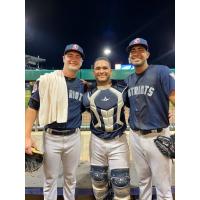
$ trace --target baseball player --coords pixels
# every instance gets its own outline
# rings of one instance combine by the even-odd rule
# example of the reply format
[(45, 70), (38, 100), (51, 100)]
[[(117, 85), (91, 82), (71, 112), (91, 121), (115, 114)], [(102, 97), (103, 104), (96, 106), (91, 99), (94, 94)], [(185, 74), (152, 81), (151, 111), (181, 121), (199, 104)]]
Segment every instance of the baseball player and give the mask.
[(63, 70), (59, 70), (52, 73), (41, 76), (34, 86), (26, 113), (26, 142), (25, 151), (27, 154), (31, 154), (31, 148), (32, 144), (31, 137), (31, 132), (33, 124), (38, 114), (39, 114), (39, 122), (45, 126), (44, 139), (44, 185), (43, 192), (45, 200), (57, 200), (57, 181), (61, 163), (63, 166), (63, 173), (64, 179), (63, 194), (65, 200), (74, 200), (76, 181), (76, 170), (79, 162), (80, 154), (80, 132), (79, 128), (81, 124), (82, 100), (84, 89), (84, 85), (76, 76), (76, 74), (79, 70), (82, 64), (84, 57), (83, 49), (78, 44), (71, 44), (66, 46), (63, 57), (64, 66)]
[(130, 111), (129, 122), (131, 130), (130, 135), (130, 140), (131, 148), (139, 180), (140, 194), (140, 200), (152, 200), (152, 181), (154, 181), (156, 188), (158, 200), (172, 200), (171, 185), (171, 160), (163, 155), (158, 149), (154, 143), (155, 138), (160, 135), (168, 136), (170, 135), (169, 128), (169, 120), (168, 116), (169, 106), (169, 100), (175, 105), (175, 84), (174, 75), (167, 66), (155, 65), (148, 65), (147, 60), (150, 56), (147, 41), (141, 38), (137, 38), (131, 41), (127, 49), (129, 56), (129, 62), (135, 66), (135, 73), (130, 75), (126, 80), (128, 87), (128, 96), (130, 104)]
[(114, 193), (114, 200), (130, 200), (130, 187), (129, 164), (129, 150), (125, 133), (126, 125), (124, 111), (127, 95), (127, 85), (123, 82), (115, 82), (110, 80), (111, 74), (112, 73), (110, 61), (105, 57), (98, 57), (94, 63), (94, 75), (96, 79), (96, 86), (88, 92), (84, 94), (83, 101), (84, 106), (91, 112), (91, 119), (90, 128), (92, 133), (90, 143), (90, 149), (91, 175), (93, 190), (96, 199), (99, 200), (107, 199), (111, 200), (111, 197), (107, 197), (109, 186), (108, 169), (110, 170), (111, 182)]

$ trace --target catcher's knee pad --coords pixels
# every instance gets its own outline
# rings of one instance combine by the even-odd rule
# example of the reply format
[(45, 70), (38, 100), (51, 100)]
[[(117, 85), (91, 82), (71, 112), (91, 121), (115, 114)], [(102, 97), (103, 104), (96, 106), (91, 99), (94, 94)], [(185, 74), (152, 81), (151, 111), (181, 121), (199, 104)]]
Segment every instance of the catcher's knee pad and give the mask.
[(102, 200), (106, 197), (108, 189), (108, 173), (107, 175), (108, 166), (97, 166), (91, 165), (91, 169), (90, 173), (92, 182), (93, 190), (95, 197), (95, 198), (100, 200), (101, 198)]
[(111, 170), (111, 181), (114, 193), (114, 199), (118, 199), (129, 200), (130, 198), (130, 179), (129, 170), (128, 168), (125, 168), (121, 169), (115, 169)]

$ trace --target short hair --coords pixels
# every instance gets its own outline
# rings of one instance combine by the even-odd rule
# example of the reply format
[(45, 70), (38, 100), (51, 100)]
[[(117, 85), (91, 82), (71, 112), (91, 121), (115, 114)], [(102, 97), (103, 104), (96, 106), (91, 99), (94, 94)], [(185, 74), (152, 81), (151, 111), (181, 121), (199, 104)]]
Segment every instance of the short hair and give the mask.
[(94, 68), (96, 62), (100, 60), (103, 60), (109, 63), (111, 69), (112, 67), (112, 65), (110, 60), (106, 57), (99, 57), (97, 58), (96, 58), (94, 62), (93, 67)]

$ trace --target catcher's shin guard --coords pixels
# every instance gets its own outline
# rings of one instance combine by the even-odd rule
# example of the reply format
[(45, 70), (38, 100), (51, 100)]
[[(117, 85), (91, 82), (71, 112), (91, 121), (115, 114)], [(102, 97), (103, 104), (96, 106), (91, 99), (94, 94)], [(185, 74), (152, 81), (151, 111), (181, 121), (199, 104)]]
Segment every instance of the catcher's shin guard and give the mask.
[(107, 196), (108, 190), (108, 173), (107, 175), (108, 166), (97, 166), (91, 165), (91, 169), (90, 174), (91, 176), (92, 184), (94, 195), (97, 200), (102, 200)]
[(114, 193), (114, 200), (130, 200), (130, 181), (129, 170), (128, 168), (125, 168), (121, 169), (115, 169), (111, 170), (111, 181)]

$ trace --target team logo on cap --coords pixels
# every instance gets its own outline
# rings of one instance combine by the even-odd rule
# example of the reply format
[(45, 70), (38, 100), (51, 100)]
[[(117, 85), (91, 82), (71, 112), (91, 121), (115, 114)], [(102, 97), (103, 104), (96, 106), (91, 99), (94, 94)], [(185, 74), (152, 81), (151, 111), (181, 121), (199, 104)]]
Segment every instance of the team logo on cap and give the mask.
[(134, 44), (140, 43), (140, 39), (138, 38), (137, 37), (134, 41)]
[(72, 50), (73, 49), (77, 50), (79, 47), (77, 44), (75, 44), (72, 46)]

